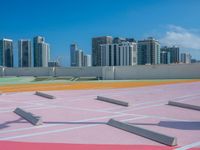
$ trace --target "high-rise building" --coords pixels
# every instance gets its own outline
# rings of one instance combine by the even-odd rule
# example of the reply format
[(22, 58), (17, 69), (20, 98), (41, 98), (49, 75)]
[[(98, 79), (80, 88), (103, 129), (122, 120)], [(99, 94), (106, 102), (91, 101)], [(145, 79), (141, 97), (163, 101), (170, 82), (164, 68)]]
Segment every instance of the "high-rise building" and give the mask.
[(50, 51), (49, 44), (45, 43), (39, 43), (38, 46), (39, 54), (40, 54), (38, 58), (38, 62), (40, 63), (38, 63), (40, 67), (48, 67), (48, 63), (50, 59)]
[(112, 44), (113, 38), (110, 36), (101, 36), (103, 37), (98, 37), (92, 38), (92, 66), (101, 66), (102, 62), (101, 64), (102, 57), (101, 59), (101, 46), (99, 45), (104, 44)]
[(181, 62), (183, 63), (190, 64), (191, 62), (192, 57), (190, 53), (181, 53)]
[(71, 66), (74, 67), (78, 67), (87, 66), (91, 66), (91, 56), (89, 55), (84, 55), (83, 50), (79, 49), (77, 44), (71, 44), (70, 46), (70, 50)]
[(19, 40), (18, 43), (18, 63), (19, 67), (31, 67), (32, 63), (32, 56), (31, 45), (31, 41), (29, 40)]
[(161, 52), (166, 52), (170, 53), (170, 63), (179, 63), (179, 47), (174, 46), (172, 47), (168, 47), (166, 46), (161, 48)]
[(75, 66), (76, 66), (76, 54), (75, 53), (78, 49), (78, 48), (77, 44), (71, 44), (70, 47), (70, 59), (71, 63), (70, 63), (72, 67)]
[(151, 37), (148, 37), (150, 38), (144, 40), (138, 41), (138, 63), (139, 65), (152, 64), (160, 64), (160, 45), (158, 41)]
[(163, 64), (170, 64), (170, 53), (165, 51), (162, 51), (160, 54), (160, 63)]
[(13, 55), (13, 40), (9, 39), (4, 39), (0, 40), (0, 66), (11, 67), (13, 67), (13, 58), (14, 60)]
[(48, 67), (48, 63), (50, 58), (50, 48), (48, 43), (45, 43), (45, 41), (44, 37), (38, 36), (37, 36), (33, 39), (34, 55), (34, 67)]
[(76, 67), (82, 67), (84, 62), (83, 63), (84, 59), (84, 55), (82, 50), (79, 49), (75, 51), (75, 55)]
[(113, 43), (114, 44), (101, 44), (101, 66), (129, 66), (136, 65), (137, 63), (137, 45), (135, 41), (123, 38), (114, 38)]
[(91, 65), (91, 55), (84, 55), (83, 66), (88, 67), (92, 66)]

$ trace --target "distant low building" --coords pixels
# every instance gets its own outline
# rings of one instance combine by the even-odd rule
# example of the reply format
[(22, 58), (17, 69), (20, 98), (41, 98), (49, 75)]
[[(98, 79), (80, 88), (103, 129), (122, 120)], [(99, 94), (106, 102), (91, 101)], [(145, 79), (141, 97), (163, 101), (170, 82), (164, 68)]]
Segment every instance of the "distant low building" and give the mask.
[(191, 63), (196, 63), (198, 61), (195, 59), (191, 59)]
[(56, 61), (52, 61), (48, 62), (48, 67), (60, 67), (59, 63)]

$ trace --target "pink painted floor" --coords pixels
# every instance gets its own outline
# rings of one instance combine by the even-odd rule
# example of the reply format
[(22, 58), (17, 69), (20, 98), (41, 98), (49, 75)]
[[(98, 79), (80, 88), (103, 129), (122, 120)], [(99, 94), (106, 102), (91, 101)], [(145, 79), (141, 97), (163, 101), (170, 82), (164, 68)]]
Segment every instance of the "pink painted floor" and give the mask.
[[(47, 99), (34, 95), (34, 92), (12, 93), (0, 95), (0, 148), (2, 147), (1, 142), (7, 141), (12, 142), (44, 143), (65, 144), (82, 144), (105, 145), (135, 145), (164, 146), (164, 145), (142, 137), (132, 134), (110, 126), (106, 125), (107, 121), (112, 118), (133, 124), (148, 129), (169, 135), (177, 137), (178, 141), (178, 147), (186, 147), (199, 149), (200, 145), (200, 111), (191, 110), (167, 105), (169, 100), (182, 102), (200, 106), (200, 82), (191, 83), (168, 85), (135, 88), (119, 89), (95, 90), (54, 91), (45, 92), (58, 97), (55, 99)], [(25, 110), (37, 115), (42, 116), (44, 123), (42, 126), (34, 126), (13, 113), (13, 110), (17, 107), (24, 108)], [(96, 96), (100, 95), (129, 102), (131, 106), (127, 107), (124, 107), (96, 100)]]

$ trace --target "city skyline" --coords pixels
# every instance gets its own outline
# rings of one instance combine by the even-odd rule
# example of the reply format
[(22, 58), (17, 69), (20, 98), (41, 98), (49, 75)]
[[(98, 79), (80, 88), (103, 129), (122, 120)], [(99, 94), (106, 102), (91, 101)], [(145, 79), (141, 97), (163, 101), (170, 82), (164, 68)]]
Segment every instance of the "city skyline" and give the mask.
[[(92, 54), (87, 54), (81, 49), (79, 47), (77, 43), (72, 43), (69, 47), (70, 55), (70, 59), (69, 59), (71, 67), (78, 67), (101, 66), (123, 66), (144, 65), (167, 64), (190, 63), (196, 63), (200, 61), (191, 57), (193, 56), (188, 52), (180, 51), (180, 48), (176, 46), (168, 46), (160, 45), (159, 41), (152, 37), (149, 37), (143, 40), (139, 40), (137, 41), (133, 38), (118, 37), (106, 36), (102, 36), (98, 37), (91, 37), (92, 43)], [(12, 67), (39, 67), (58, 66), (65, 67), (60, 62), (63, 57), (58, 57), (55, 59), (51, 59), (50, 54), (50, 44), (45, 42), (45, 37), (37, 36), (33, 37), (33, 41), (28, 39), (22, 39), (18, 40), (18, 56), (13, 55), (13, 39), (2, 39), (0, 45), (0, 60), (1, 66)], [(18, 59), (18, 64), (13, 65), (14, 60), (14, 56)], [(184, 60), (186, 61), (182, 61), (182, 55), (184, 55)], [(8, 61), (11, 64), (7, 64)]]
[[(151, 36), (155, 37), (157, 39), (167, 46), (175, 45), (179, 46), (182, 51), (191, 53), (192, 57), (200, 60), (200, 34), (199, 30), (200, 22), (200, 16), (197, 12), (199, 11), (200, 1), (196, 0), (186, 1), (188, 0), (168, 0), (170, 1), (148, 0), (139, 1), (133, 0), (126, 0), (126, 2), (117, 3), (113, 0), (104, 0), (96, 6), (96, 2), (91, 0), (82, 1), (78, 0), (72, 1), (64, 1), (60, 0), (59, 2), (52, 0), (46, 6), (46, 1), (38, 1), (40, 0), (32, 1), (12, 1), (8, 0), (1, 3), (2, 8), (0, 9), (2, 22), (0, 25), (0, 38), (6, 38), (13, 39), (13, 41), (18, 41), (18, 39), (32, 39), (33, 36), (40, 35), (46, 37), (46, 39), (51, 45), (51, 55), (53, 60), (60, 56), (65, 56), (62, 61), (62, 65), (66, 66), (70, 66), (69, 57), (70, 59), (69, 44), (76, 42), (83, 48), (85, 52), (91, 54), (91, 37), (110, 35), (114, 37), (133, 37), (141, 40)], [(14, 42), (14, 55), (18, 54), (17, 46), (17, 42)], [(13, 10), (10, 12), (6, 11), (8, 7)], [(16, 65), (18, 57), (14, 59)]]

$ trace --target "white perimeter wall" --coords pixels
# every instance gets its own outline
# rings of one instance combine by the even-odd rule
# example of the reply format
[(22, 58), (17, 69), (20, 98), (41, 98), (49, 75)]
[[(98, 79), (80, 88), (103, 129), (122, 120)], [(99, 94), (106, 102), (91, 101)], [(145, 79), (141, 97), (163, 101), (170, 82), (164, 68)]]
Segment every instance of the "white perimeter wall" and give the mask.
[(200, 64), (172, 64), (170, 65), (152, 65), (146, 66), (139, 65), (141, 66), (125, 67), (115, 67), (114, 74), (114, 78), (118, 80), (125, 79), (185, 79), (196, 78), (200, 78)]
[(102, 67), (77, 67), (67, 68), (57, 67), (54, 72), (55, 75), (56, 73), (56, 76), (66, 76), (81, 77), (102, 77)]
[(43, 68), (4, 68), (4, 72), (2, 67), (0, 67), (0, 76), (56, 76), (63, 76), (84, 77), (101, 77), (106, 80), (112, 80), (117, 79), (115, 80), (137, 79), (187, 79), (200, 78), (200, 64), (171, 64), (169, 65), (150, 65), (128, 66), (106, 67), (86, 67), (60, 68), (47, 68), (49, 67)]

